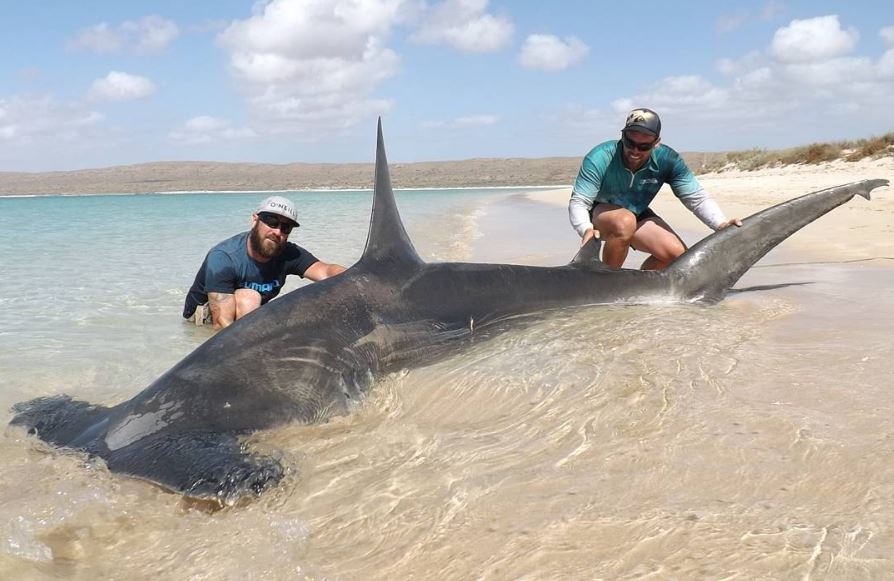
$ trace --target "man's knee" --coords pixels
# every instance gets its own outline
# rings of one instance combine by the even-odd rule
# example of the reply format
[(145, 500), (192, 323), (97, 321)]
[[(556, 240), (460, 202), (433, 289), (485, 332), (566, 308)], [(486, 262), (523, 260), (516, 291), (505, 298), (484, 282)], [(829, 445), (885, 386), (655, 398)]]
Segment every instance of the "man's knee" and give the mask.
[(261, 295), (257, 291), (250, 289), (238, 289), (234, 292), (234, 296), (236, 303), (236, 320), (255, 310), (261, 306)]
[(637, 228), (637, 223), (636, 216), (631, 212), (625, 209), (619, 209), (608, 212), (604, 212), (597, 216), (594, 224), (600, 232), (603, 238), (619, 238), (628, 241), (634, 236)]

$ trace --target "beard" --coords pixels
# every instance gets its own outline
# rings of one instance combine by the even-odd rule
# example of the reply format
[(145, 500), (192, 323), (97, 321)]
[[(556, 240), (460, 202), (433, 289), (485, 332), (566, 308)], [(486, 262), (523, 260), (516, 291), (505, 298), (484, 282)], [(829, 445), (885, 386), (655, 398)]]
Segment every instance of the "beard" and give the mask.
[(267, 259), (273, 258), (280, 254), (286, 242), (285, 240), (280, 241), (278, 238), (266, 238), (261, 235), (259, 229), (259, 225), (256, 223), (250, 231), (249, 242), (253, 251), (257, 254)]

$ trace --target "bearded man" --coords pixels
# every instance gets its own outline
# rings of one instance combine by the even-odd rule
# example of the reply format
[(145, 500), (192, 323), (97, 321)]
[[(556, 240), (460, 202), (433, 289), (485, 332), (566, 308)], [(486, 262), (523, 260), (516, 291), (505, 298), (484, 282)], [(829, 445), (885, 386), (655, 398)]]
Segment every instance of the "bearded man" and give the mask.
[(255, 310), (279, 294), (287, 275), (292, 274), (314, 281), (319, 281), (341, 273), (346, 269), (341, 265), (322, 262), (303, 247), (287, 241), (291, 231), (299, 225), (294, 204), (284, 197), (274, 196), (264, 200), (251, 217), (251, 230), (236, 235), (215, 245), (207, 254), (186, 297), (183, 312), (183, 318), (199, 325), (212, 324), (214, 329), (220, 329)]

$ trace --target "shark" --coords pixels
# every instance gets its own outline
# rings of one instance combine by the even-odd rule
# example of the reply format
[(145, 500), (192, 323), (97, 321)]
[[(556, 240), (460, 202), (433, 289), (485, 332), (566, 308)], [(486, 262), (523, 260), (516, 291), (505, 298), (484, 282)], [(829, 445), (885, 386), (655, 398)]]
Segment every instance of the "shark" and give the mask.
[(343, 274), (292, 291), (214, 335), (129, 400), (106, 407), (59, 394), (16, 404), (11, 422), (52, 446), (102, 459), (110, 471), (145, 480), (188, 498), (229, 506), (277, 485), (288, 471), (276, 453), (255, 453), (245, 442), (245, 435), (295, 422), (311, 424), (354, 411), (379, 378), (395, 370), (424, 365), (455, 352), (476, 336), (530, 315), (563, 308), (624, 303), (717, 303), (755, 262), (796, 231), (858, 195), (869, 199), (871, 190), (889, 184), (883, 179), (864, 180), (810, 193), (759, 212), (743, 220), (741, 226), (722, 229), (701, 240), (663, 271), (644, 271), (610, 267), (599, 261), (599, 239), (588, 242), (567, 265), (547, 267), (512, 264), (428, 263), (419, 256), (403, 224), (396, 205), (379, 118), (372, 208), (368, 237), (361, 258)]

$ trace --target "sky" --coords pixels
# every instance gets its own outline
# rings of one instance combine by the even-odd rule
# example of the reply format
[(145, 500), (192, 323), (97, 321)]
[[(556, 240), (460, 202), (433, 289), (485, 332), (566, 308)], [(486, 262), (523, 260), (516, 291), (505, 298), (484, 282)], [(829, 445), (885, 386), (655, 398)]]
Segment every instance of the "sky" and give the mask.
[(583, 156), (596, 143), (617, 138), (628, 110), (648, 106), (662, 117), (664, 143), (680, 151), (717, 151), (790, 147), (815, 142), (870, 137), (894, 131), (894, 2), (812, 0), (640, 2), (497, 0), (295, 0), (186, 2), (175, 0), (146, 2), (45, 0), (38, 2), (3, 2), (0, 23), (0, 171), (68, 170), (160, 161), (193, 160), (272, 163), (371, 162), (374, 156), (376, 119), (381, 116), (391, 163), (495, 157)]

